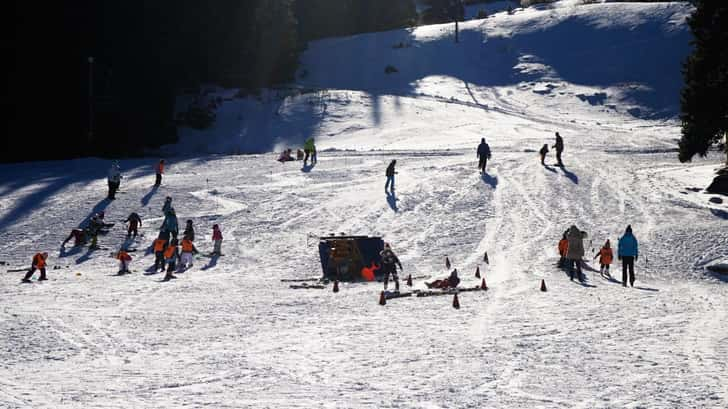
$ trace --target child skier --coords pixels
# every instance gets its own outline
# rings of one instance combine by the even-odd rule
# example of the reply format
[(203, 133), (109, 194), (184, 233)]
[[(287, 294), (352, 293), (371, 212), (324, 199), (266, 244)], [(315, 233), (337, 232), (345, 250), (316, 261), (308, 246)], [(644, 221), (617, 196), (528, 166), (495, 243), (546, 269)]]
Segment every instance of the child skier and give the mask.
[(160, 237), (153, 242), (153, 248), (155, 256), (155, 261), (154, 268), (155, 272), (159, 272), (159, 270), (164, 268), (164, 252), (167, 242), (164, 238)]
[(22, 281), (26, 283), (31, 283), (31, 278), (36, 270), (36, 269), (40, 271), (40, 276), (38, 281), (42, 281), (47, 280), (45, 267), (48, 256), (48, 252), (38, 253), (33, 257), (31, 267), (26, 274)]
[(600, 273), (602, 277), (611, 277), (609, 272), (609, 268), (613, 258), (613, 252), (611, 248), (610, 242), (611, 241), (607, 239), (603, 247), (596, 253), (595, 258), (599, 257), (600, 267)]
[(183, 233), (183, 239), (186, 239), (193, 242), (195, 237), (195, 234), (193, 226), (193, 221), (191, 220), (187, 220), (185, 229)]
[(561, 268), (565, 267), (566, 260), (566, 256), (568, 249), (568, 241), (566, 236), (566, 232), (565, 232), (562, 237), (558, 244), (558, 250), (560, 257), (558, 266)]
[(546, 155), (549, 151), (548, 146), (548, 144), (544, 144), (539, 152), (542, 165), (545, 166), (545, 159)]
[(192, 241), (184, 237), (181, 244), (182, 252), (180, 258), (180, 271), (185, 270), (193, 266), (193, 255), (198, 253), (198, 251), (195, 247)]
[(389, 243), (385, 243), (384, 248), (380, 253), (382, 261), (382, 270), (384, 274), (384, 290), (387, 290), (390, 273), (392, 276), (392, 278), (395, 283), (395, 291), (399, 293), (399, 283), (396, 266), (398, 265), (400, 270), (402, 270), (402, 266), (398, 258), (392, 250)]
[(129, 269), (129, 265), (133, 258), (124, 250), (120, 250), (116, 255), (116, 259), (118, 259), (120, 263), (120, 268), (117, 275), (121, 275), (131, 273)]
[(219, 224), (215, 224), (214, 226), (213, 224), (213, 233), (212, 238), (214, 245), (213, 251), (211, 255), (216, 256), (222, 256), (221, 251), (221, 245), (223, 238), (222, 234), (218, 225)]
[(162, 180), (162, 176), (164, 172), (165, 163), (165, 159), (160, 159), (159, 163), (155, 166), (156, 179), (155, 182), (156, 183), (153, 185), (157, 187), (161, 185)]
[(167, 269), (166, 274), (163, 280), (166, 281), (177, 278), (173, 273), (176, 269), (177, 262), (179, 257), (178, 241), (174, 238), (164, 252), (164, 259), (168, 265)]
[(142, 227), (142, 221), (140, 217), (136, 212), (132, 212), (125, 221), (125, 223), (129, 223), (127, 235), (127, 239), (133, 235), (134, 238), (136, 238), (138, 234), (138, 227)]

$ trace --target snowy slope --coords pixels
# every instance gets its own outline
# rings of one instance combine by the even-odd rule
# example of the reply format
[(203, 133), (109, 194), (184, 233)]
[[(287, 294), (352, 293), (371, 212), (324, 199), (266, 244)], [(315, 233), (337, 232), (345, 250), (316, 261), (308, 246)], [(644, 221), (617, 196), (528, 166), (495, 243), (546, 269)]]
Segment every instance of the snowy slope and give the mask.
[[(686, 49), (685, 4), (607, 4), (520, 12), (465, 24), (461, 53), (450, 41), (450, 24), (313, 43), (303, 60), (307, 75), (297, 86), (317, 91), (278, 99), (272, 93), (253, 100), (225, 101), (218, 129), (193, 135), (167, 150), (187, 153), (171, 158), (162, 188), (153, 189), (152, 159), (123, 160), (122, 192), (114, 202), (104, 201), (108, 162), (94, 159), (0, 166), (0, 259), (10, 269), (25, 267), (36, 250), (50, 251), (49, 282), (19, 285), (22, 273), (0, 272), (0, 408), (323, 407), (577, 407), (724, 408), (728, 403), (728, 334), (722, 326), (728, 317), (726, 278), (705, 272), (704, 266), (728, 257), (728, 204), (709, 204), (709, 195), (686, 189), (706, 186), (719, 155), (679, 166), (674, 146), (680, 132), (673, 115), (678, 83), (667, 86)], [(402, 259), (405, 275), (442, 277), (447, 255), (468, 286), (480, 283), (472, 274), (479, 264), (490, 290), (460, 294), (461, 310), (452, 309), (450, 297), (404, 298), (377, 305), (381, 283), (344, 283), (340, 290), (291, 290), (281, 279), (319, 276), (315, 235), (333, 233), (382, 234)], [(211, 224), (222, 225), (224, 258), (201, 258), (175, 281), (162, 284), (160, 274), (145, 275), (154, 258), (145, 252), (161, 222), (161, 205), (171, 195), (180, 220), (194, 220), (199, 250), (210, 251)], [(143, 215), (145, 236), (137, 241), (131, 275), (115, 276), (116, 264), (108, 255), (124, 241), (124, 230), (118, 225), (100, 242), (110, 250), (93, 252), (58, 248), (67, 233), (100, 209), (117, 223), (133, 210)], [(569, 37), (596, 42), (603, 30), (626, 44), (644, 38), (640, 50), (620, 55), (606, 44), (606, 34), (584, 66), (599, 71), (595, 80), (548, 57), (556, 52), (568, 62), (568, 52), (527, 40), (561, 27), (575, 31)], [(592, 255), (607, 237), (614, 243), (628, 223), (633, 226), (641, 248), (635, 289), (599, 277)], [(556, 241), (572, 222), (588, 232), (586, 285), (574, 284), (556, 266)], [(212, 152), (259, 151), (292, 144), (311, 134), (317, 136), (320, 163), (313, 167), (274, 162), (275, 154), (190, 156), (208, 146)], [(540, 165), (535, 151), (558, 131), (565, 137), (564, 169)], [(484, 135), (494, 151), (486, 176), (477, 175), (474, 147)], [(383, 194), (384, 169), (391, 159), (398, 159), (397, 195)], [(527, 65), (537, 79), (524, 79), (523, 69), (510, 70), (494, 56), (511, 53), (511, 61)], [(398, 66), (400, 77), (385, 76), (382, 63)], [(611, 54), (614, 64), (600, 67), (598, 53)], [(412, 46), (393, 50), (393, 42), (411, 37)], [(577, 41), (566, 49), (584, 53), (588, 46)], [(225, 141), (226, 130), (238, 131), (239, 140)], [(537, 290), (543, 278), (549, 291)], [(481, 263), (486, 250), (491, 264)]]

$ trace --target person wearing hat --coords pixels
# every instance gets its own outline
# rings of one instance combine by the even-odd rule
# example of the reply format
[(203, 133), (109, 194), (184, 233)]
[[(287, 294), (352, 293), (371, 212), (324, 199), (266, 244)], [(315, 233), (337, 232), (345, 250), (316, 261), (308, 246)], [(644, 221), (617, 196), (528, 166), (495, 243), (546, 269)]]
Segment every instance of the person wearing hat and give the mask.
[(582, 259), (585, 253), (583, 241), (587, 236), (587, 233), (578, 229), (574, 224), (567, 231), (566, 236), (568, 244), (567, 245), (567, 250), (566, 257), (569, 270), (570, 278), (573, 282), (575, 271), (579, 281), (583, 283), (584, 279), (582, 268)]
[(127, 232), (127, 238), (129, 238), (133, 235), (134, 238), (136, 238), (138, 234), (138, 227), (142, 227), (142, 221), (140, 216), (136, 212), (132, 212), (124, 222), (129, 224)]
[(155, 182), (154, 186), (157, 187), (161, 185), (163, 172), (164, 174), (165, 161), (164, 159), (160, 159), (160, 160), (155, 166), (156, 179)]
[(480, 143), (477, 149), (477, 155), (476, 155), (479, 159), (479, 163), (478, 167), (481, 174), (485, 173), (485, 169), (487, 164), (487, 160), (491, 157), (491, 151), (489, 145), (486, 143), (485, 138), (482, 138)]
[(627, 275), (629, 271), (629, 278), (630, 286), (634, 286), (635, 277), (634, 274), (634, 263), (638, 258), (638, 242), (636, 238), (633, 234), (631, 225), (628, 225), (623, 236), (618, 240), (618, 258), (622, 263), (622, 284), (625, 288), (627, 285)]
[(387, 290), (390, 273), (395, 284), (395, 291), (398, 292), (399, 290), (399, 283), (396, 266), (398, 265), (400, 270), (402, 270), (402, 265), (398, 258), (392, 250), (390, 244), (385, 242), (384, 248), (380, 253), (381, 258), (382, 262), (382, 271), (384, 275), (384, 290)]
[(613, 253), (609, 239), (607, 239), (605, 243), (601, 249), (597, 253), (594, 258), (599, 257), (600, 267), (600, 273), (602, 277), (611, 277), (609, 271), (610, 264), (612, 263), (613, 257)]
[(129, 267), (131, 260), (132, 262), (132, 258), (126, 250), (122, 249), (117, 253), (115, 258), (119, 260), (120, 264), (120, 268), (117, 275), (121, 275), (130, 273)]
[(193, 221), (189, 218), (186, 222), (186, 226), (184, 231), (183, 234), (183, 239), (190, 240), (188, 241), (194, 242), (195, 237), (195, 233), (193, 225)]
[(561, 155), (564, 149), (564, 145), (563, 140), (558, 131), (555, 134), (555, 143), (553, 147), (556, 151), (556, 156), (557, 162), (556, 166), (562, 167), (564, 166), (562, 162)]
[(120, 185), (120, 181), (122, 177), (120, 171), (120, 167), (118, 161), (114, 161), (112, 164), (108, 174), (108, 194), (107, 198), (110, 200), (115, 200), (115, 195)]
[(23, 282), (27, 283), (31, 283), (31, 278), (36, 270), (40, 270), (40, 276), (37, 281), (42, 281), (47, 280), (45, 267), (48, 256), (47, 252), (42, 253), (37, 253), (33, 258), (31, 267), (22, 280)]

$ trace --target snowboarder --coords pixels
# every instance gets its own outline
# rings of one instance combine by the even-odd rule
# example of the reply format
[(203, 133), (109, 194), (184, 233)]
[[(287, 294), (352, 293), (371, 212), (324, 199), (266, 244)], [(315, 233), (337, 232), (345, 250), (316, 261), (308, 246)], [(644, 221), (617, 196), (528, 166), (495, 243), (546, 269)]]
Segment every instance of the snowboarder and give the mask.
[(555, 134), (555, 143), (552, 147), (556, 149), (557, 166), (563, 167), (564, 166), (562, 162), (561, 155), (564, 149), (564, 145), (563, 140), (558, 131)]
[(491, 151), (489, 146), (486, 142), (484, 138), (482, 138), (480, 143), (477, 149), (477, 153), (476, 157), (479, 158), (479, 163), (478, 167), (481, 174), (485, 173), (485, 169), (487, 164), (487, 160), (491, 158)]
[(180, 270), (188, 269), (193, 266), (193, 255), (198, 253), (198, 251), (195, 247), (192, 241), (184, 237), (181, 244), (182, 252), (180, 258)]
[(380, 253), (382, 261), (382, 271), (384, 275), (384, 290), (387, 290), (389, 279), (391, 273), (392, 279), (395, 283), (395, 291), (399, 293), (399, 282), (397, 272), (397, 266), (399, 266), (400, 271), (403, 269), (401, 263), (398, 258), (392, 250), (389, 243), (385, 243), (384, 248)]
[(566, 256), (571, 280), (573, 281), (575, 269), (576, 271), (577, 277), (580, 282), (584, 281), (582, 270), (582, 259), (585, 253), (583, 241), (587, 236), (587, 233), (578, 229), (575, 225), (572, 225), (567, 232), (566, 236), (568, 243), (567, 253)]
[(74, 247), (82, 245), (86, 243), (86, 234), (84, 230), (80, 229), (73, 229), (67, 238), (62, 243), (61, 247), (64, 247), (67, 242), (74, 238)]
[(221, 250), (221, 246), (223, 237), (218, 224), (213, 224), (213, 230), (212, 239), (214, 245), (212, 255), (215, 256), (222, 256)]
[(195, 238), (195, 234), (193, 226), (193, 221), (189, 218), (186, 222), (186, 226), (184, 231), (183, 234), (183, 239), (186, 239), (192, 242), (193, 242)]
[(156, 239), (153, 243), (153, 249), (155, 256), (155, 260), (154, 269), (157, 273), (159, 270), (164, 268), (164, 252), (167, 242), (167, 240), (160, 236), (160, 237)]
[(424, 283), (429, 288), (433, 288), (444, 289), (455, 288), (459, 285), (460, 281), (458, 274), (457, 269), (455, 269), (451, 272), (450, 276), (444, 279), (440, 279), (436, 280), (431, 283)]
[(613, 252), (611, 248), (610, 240), (607, 239), (605, 243), (601, 249), (597, 252), (594, 258), (599, 257), (600, 267), (600, 275), (603, 277), (611, 277), (609, 271), (610, 264), (612, 263), (613, 257)]
[(392, 160), (388, 166), (385, 173), (386, 177), (385, 189), (385, 193), (390, 186), (391, 183), (391, 191), (394, 192), (395, 190), (394, 184), (395, 180), (394, 179), (394, 175), (398, 172), (395, 172), (395, 170), (396, 160)]
[(317, 161), (316, 154), (316, 150), (313, 137), (309, 137), (304, 143), (304, 164), (305, 166), (309, 158), (311, 158), (311, 165), (315, 164)]
[(136, 238), (138, 234), (138, 227), (142, 226), (142, 221), (140, 217), (136, 212), (132, 212), (127, 218), (124, 222), (129, 224), (127, 234), (127, 239), (133, 235), (134, 238)]
[(130, 273), (129, 266), (130, 262), (132, 261), (132, 257), (128, 253), (128, 252), (124, 250), (120, 250), (116, 255), (116, 259), (118, 259), (120, 263), (120, 268), (117, 275), (121, 275)]
[(542, 166), (545, 166), (545, 158), (548, 152), (549, 152), (548, 145), (549, 144), (544, 144), (539, 152)]
[(629, 278), (630, 286), (634, 286), (635, 277), (634, 274), (634, 263), (638, 258), (638, 242), (636, 238), (633, 234), (631, 225), (628, 225), (623, 236), (618, 240), (618, 258), (622, 263), (622, 284), (625, 288), (627, 285), (627, 275), (629, 269)]
[(565, 232), (562, 237), (558, 244), (558, 250), (560, 257), (559, 262), (558, 266), (563, 269), (566, 265), (566, 258), (568, 247), (568, 241), (566, 235), (567, 233)]
[(173, 239), (165, 250), (164, 253), (164, 259), (167, 264), (167, 269), (166, 274), (163, 280), (166, 281), (177, 277), (172, 274), (176, 269), (177, 262), (179, 257), (178, 243), (176, 239)]
[(115, 200), (115, 195), (120, 185), (120, 181), (122, 177), (120, 171), (120, 167), (118, 161), (114, 161), (112, 164), (108, 174), (108, 194), (107, 198), (110, 200)]
[(161, 185), (163, 172), (164, 174), (165, 161), (164, 159), (160, 159), (160, 160), (155, 166), (155, 170), (156, 178), (154, 186), (158, 187), (159, 186)]
[(37, 253), (33, 258), (31, 267), (26, 274), (22, 280), (23, 282), (27, 283), (31, 283), (31, 278), (36, 270), (40, 270), (40, 276), (37, 281), (42, 281), (47, 280), (45, 267), (48, 256), (47, 251), (42, 253)]

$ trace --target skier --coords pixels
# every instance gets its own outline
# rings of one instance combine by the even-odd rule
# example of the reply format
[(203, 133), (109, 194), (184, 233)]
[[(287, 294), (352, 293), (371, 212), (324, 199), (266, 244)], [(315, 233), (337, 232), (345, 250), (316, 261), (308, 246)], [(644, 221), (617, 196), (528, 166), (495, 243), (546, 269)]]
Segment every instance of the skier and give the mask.
[(545, 165), (545, 159), (546, 155), (549, 151), (548, 148), (548, 144), (544, 144), (539, 152), (541, 160), (541, 163), (544, 167)]
[(116, 259), (118, 259), (120, 263), (120, 268), (117, 275), (121, 275), (131, 273), (129, 269), (129, 265), (133, 258), (124, 250), (120, 250), (116, 255)]
[(487, 164), (487, 160), (491, 158), (491, 151), (489, 146), (486, 142), (484, 138), (482, 138), (480, 143), (477, 149), (477, 155), (475, 156), (479, 158), (479, 163), (478, 167), (481, 174), (485, 173), (485, 169)]
[(33, 258), (31, 267), (26, 274), (22, 280), (22, 282), (29, 283), (31, 282), (31, 278), (36, 270), (36, 269), (40, 271), (40, 276), (37, 281), (42, 281), (47, 280), (45, 267), (48, 256), (47, 252), (42, 253), (37, 253)]
[(618, 258), (622, 263), (622, 284), (625, 288), (627, 285), (627, 274), (629, 269), (629, 278), (630, 286), (634, 286), (635, 277), (634, 274), (634, 263), (638, 258), (638, 242), (633, 234), (631, 225), (628, 225), (623, 236), (618, 240)]
[(398, 258), (392, 250), (389, 243), (385, 243), (384, 248), (380, 253), (382, 261), (382, 271), (384, 275), (384, 290), (387, 290), (390, 273), (392, 276), (392, 278), (395, 283), (395, 292), (399, 292), (399, 283), (396, 266), (398, 265), (400, 270), (403, 270), (401, 263)]
[(193, 226), (193, 221), (189, 218), (186, 222), (186, 226), (184, 231), (183, 234), (183, 239), (186, 239), (193, 242), (195, 238), (195, 234)]
[(108, 174), (108, 194), (107, 198), (110, 200), (115, 200), (115, 195), (120, 185), (120, 181), (122, 177), (120, 171), (120, 167), (118, 161), (114, 161), (112, 164)]
[(87, 230), (89, 236), (91, 236), (91, 241), (90, 248), (94, 249), (98, 248), (98, 235), (101, 230), (105, 227), (110, 227), (114, 224), (107, 224), (103, 222), (104, 215), (102, 211), (93, 215), (89, 223)]
[(560, 268), (564, 268), (566, 264), (566, 257), (568, 249), (568, 241), (566, 235), (568, 234), (565, 232), (562, 237), (558, 244), (558, 250), (560, 257), (559, 262), (558, 264)]
[(556, 140), (555, 138), (555, 143), (552, 147), (556, 149), (557, 166), (563, 167), (564, 166), (562, 162), (561, 155), (564, 149), (563, 139), (562, 138), (559, 133), (560, 132), (556, 132), (555, 134)]
[(164, 207), (163, 205), (164, 219), (162, 225), (159, 229), (168, 237), (170, 233), (173, 239), (177, 240), (178, 232), (178, 220), (174, 209), (171, 204), (172, 200), (171, 197), (166, 197)]
[(213, 231), (212, 238), (214, 245), (213, 251), (210, 255), (217, 256), (222, 256), (221, 250), (221, 246), (223, 238), (222, 234), (218, 225), (219, 224), (215, 224), (214, 226), (213, 224)]
[(385, 173), (387, 179), (385, 185), (385, 193), (391, 184), (391, 191), (393, 192), (395, 191), (394, 182), (394, 175), (398, 172), (395, 172), (395, 170), (396, 160), (392, 160), (388, 166)]
[(178, 243), (176, 239), (173, 239), (165, 250), (164, 253), (164, 261), (168, 264), (166, 274), (163, 280), (167, 281), (171, 279), (178, 278), (172, 274), (176, 270), (176, 266), (179, 256)]
[(138, 227), (142, 226), (142, 221), (140, 217), (136, 212), (132, 212), (127, 218), (124, 222), (129, 223), (127, 235), (127, 239), (133, 235), (134, 238), (136, 238), (138, 234)]
[(182, 252), (180, 258), (180, 271), (193, 267), (193, 255), (198, 253), (198, 251), (191, 240), (184, 237), (181, 244)]
[(172, 203), (172, 198), (169, 196), (168, 195), (165, 199), (162, 210), (165, 215), (171, 210), (173, 210)]
[(444, 279), (440, 279), (436, 280), (431, 283), (424, 283), (429, 288), (435, 288), (442, 289), (455, 288), (459, 285), (460, 281), (458, 274), (457, 269), (455, 269), (451, 272), (450, 276)]
[(61, 247), (64, 247), (67, 242), (74, 238), (74, 247), (82, 245), (86, 243), (86, 234), (84, 230), (80, 229), (73, 229), (67, 238), (62, 243)]
[(316, 150), (313, 137), (309, 137), (304, 143), (304, 164), (305, 166), (310, 156), (312, 165), (317, 162), (316, 154)]
[(600, 267), (600, 275), (603, 277), (611, 277), (609, 271), (610, 264), (612, 263), (613, 257), (613, 252), (611, 248), (610, 240), (607, 239), (605, 243), (601, 249), (597, 252), (594, 258), (599, 257)]
[(570, 278), (573, 282), (574, 276), (574, 271), (576, 266), (577, 277), (580, 282), (584, 281), (581, 264), (585, 252), (584, 248), (583, 241), (587, 236), (587, 233), (578, 229), (575, 225), (572, 225), (567, 232), (566, 236), (568, 243), (568, 247), (566, 257), (569, 269)]
[(164, 174), (165, 161), (164, 159), (160, 159), (160, 161), (155, 166), (156, 180), (154, 186), (158, 187), (159, 186), (161, 185), (163, 172)]
[(159, 270), (164, 268), (164, 252), (167, 242), (167, 240), (160, 236), (153, 242), (153, 249), (155, 256), (155, 260), (154, 269), (157, 273)]

